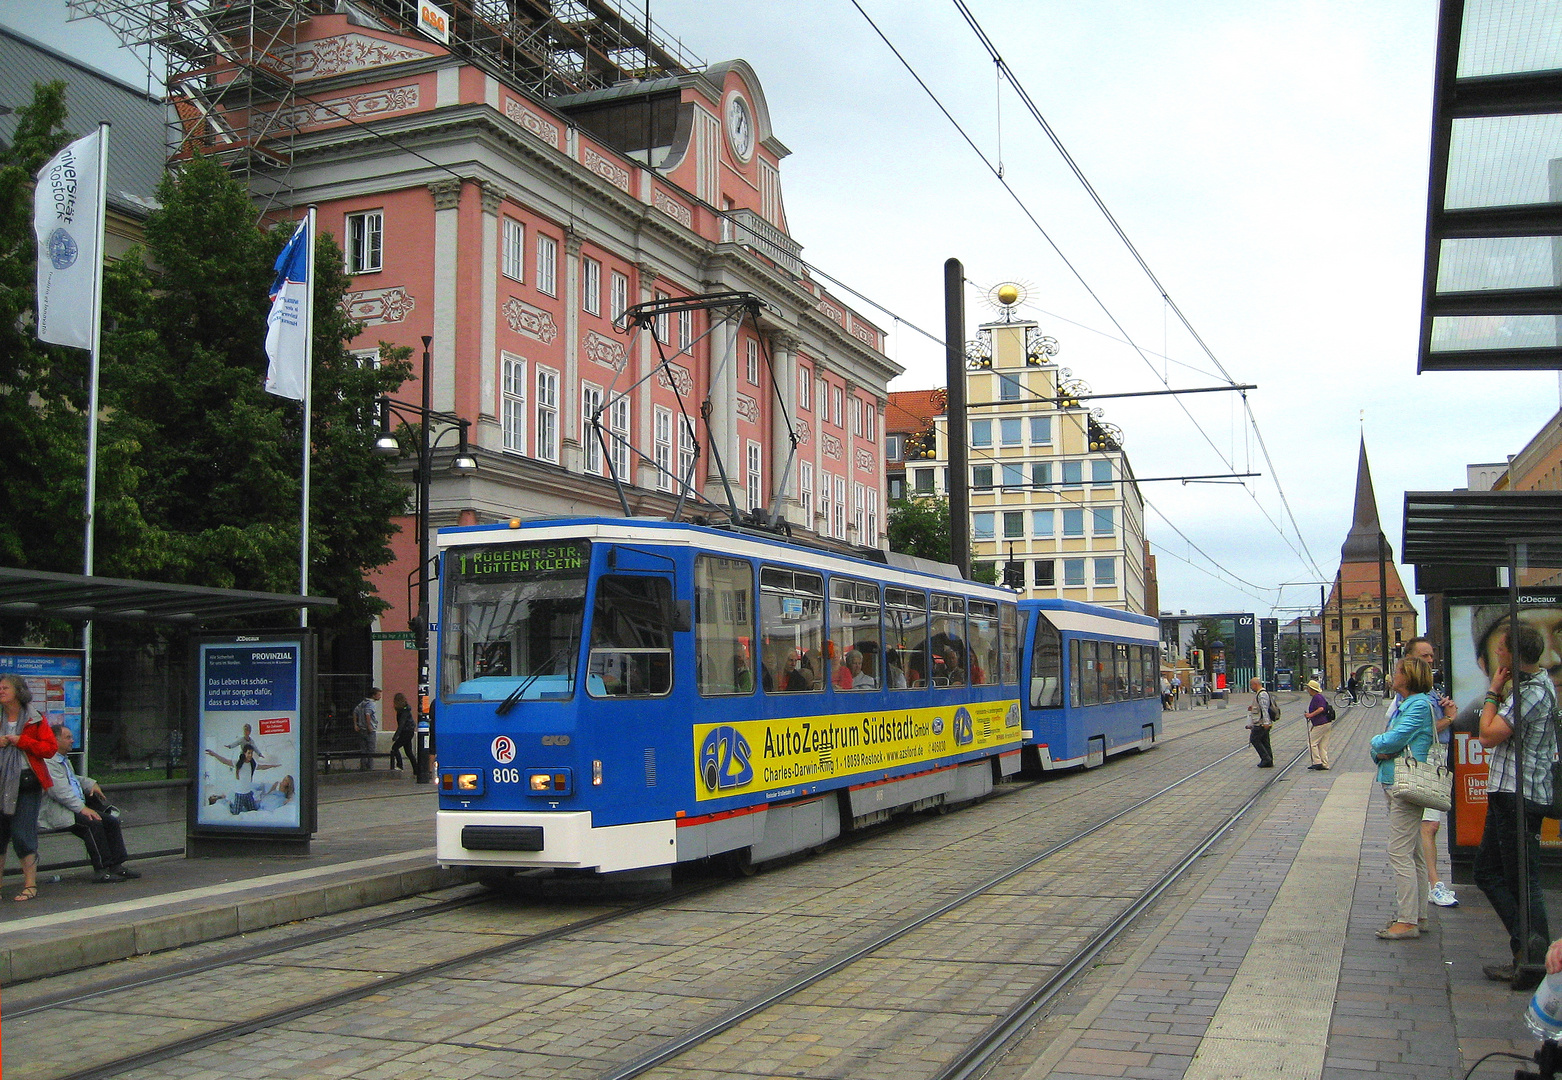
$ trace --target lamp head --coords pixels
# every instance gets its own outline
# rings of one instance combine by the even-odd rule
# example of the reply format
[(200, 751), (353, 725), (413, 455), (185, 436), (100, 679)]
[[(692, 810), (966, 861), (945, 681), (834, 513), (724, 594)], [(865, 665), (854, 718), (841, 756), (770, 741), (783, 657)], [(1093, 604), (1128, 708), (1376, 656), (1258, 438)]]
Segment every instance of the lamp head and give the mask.
[(374, 454), (384, 457), (398, 457), (401, 453), (401, 445), (394, 435), (387, 432), (378, 436), (373, 447)]

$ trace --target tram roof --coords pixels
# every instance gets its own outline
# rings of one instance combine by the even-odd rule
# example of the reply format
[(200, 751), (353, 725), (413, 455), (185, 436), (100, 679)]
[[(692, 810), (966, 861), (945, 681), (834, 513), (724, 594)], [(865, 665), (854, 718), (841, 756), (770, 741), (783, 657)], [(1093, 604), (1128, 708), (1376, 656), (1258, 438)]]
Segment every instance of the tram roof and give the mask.
[(709, 547), (758, 558), (777, 557), (783, 551), (788, 560), (828, 569), (830, 563), (840, 563), (839, 572), (872, 576), (888, 582), (924, 587), (936, 587), (933, 582), (946, 581), (949, 587), (1002, 602), (1017, 601), (1012, 590), (917, 568), (906, 568), (824, 548), (808, 546), (780, 536), (661, 519), (589, 518), (539, 518), (519, 521), (516, 525), (497, 523), (469, 526), (452, 526), (439, 529), (436, 538), (440, 548), (469, 543), (483, 534), (498, 539), (505, 535), (527, 533), (553, 539), (579, 538), (631, 542), (651, 540), (646, 531), (657, 532), (656, 540), (687, 546)]

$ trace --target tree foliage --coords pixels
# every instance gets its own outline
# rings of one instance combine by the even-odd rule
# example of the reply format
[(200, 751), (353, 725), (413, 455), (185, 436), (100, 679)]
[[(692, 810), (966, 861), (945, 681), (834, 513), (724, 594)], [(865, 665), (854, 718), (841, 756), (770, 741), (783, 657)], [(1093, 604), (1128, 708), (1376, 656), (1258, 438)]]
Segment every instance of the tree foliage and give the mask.
[[(264, 338), (274, 261), (291, 232), (291, 225), (264, 232), (245, 191), (217, 164), (198, 158), (165, 177), (145, 230), (145, 243), (106, 270), (101, 359), (96, 571), (111, 576), (287, 593), (298, 590), (302, 417), (299, 403), (264, 393)], [(0, 560), (11, 566), (79, 572), (84, 521), (87, 353), (36, 342), (32, 194), (35, 174), (67, 141), (64, 85), (39, 86), (32, 104), (19, 109), (15, 140), (0, 149), (0, 464)], [(386, 606), (369, 588), (365, 573), (390, 561), (391, 518), (405, 509), (405, 488), (373, 450), (377, 397), (395, 390), (410, 374), (406, 350), (381, 346), (379, 365), (365, 364), (347, 348), (362, 329), (341, 308), (348, 285), (340, 251), (328, 236), (316, 242), (311, 493), (311, 593), (337, 597), (336, 625), (360, 625)]]
[(890, 550), (945, 563), (950, 562), (950, 525), (949, 506), (946, 498), (933, 496), (913, 496), (907, 499), (893, 500), (888, 505), (886, 529)]

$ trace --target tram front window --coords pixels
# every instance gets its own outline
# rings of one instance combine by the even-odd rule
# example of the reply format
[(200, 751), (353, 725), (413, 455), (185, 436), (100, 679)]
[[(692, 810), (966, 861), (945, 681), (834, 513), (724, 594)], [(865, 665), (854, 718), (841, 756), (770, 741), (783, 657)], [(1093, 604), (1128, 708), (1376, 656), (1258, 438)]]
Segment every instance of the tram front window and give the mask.
[(442, 623), (441, 686), (445, 698), (503, 701), (519, 690), (521, 699), (556, 698), (573, 695), (585, 603), (589, 545), (586, 541), (554, 541), (455, 549), (445, 556)]

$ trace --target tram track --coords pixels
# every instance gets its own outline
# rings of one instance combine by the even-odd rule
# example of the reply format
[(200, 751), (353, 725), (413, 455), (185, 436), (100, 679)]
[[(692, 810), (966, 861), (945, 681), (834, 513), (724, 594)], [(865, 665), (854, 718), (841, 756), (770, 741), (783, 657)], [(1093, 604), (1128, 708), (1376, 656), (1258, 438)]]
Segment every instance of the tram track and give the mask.
[[(375, 977), (366, 984), (263, 1013), (105, 1063), (54, 1076), (54, 1080), (97, 1080), (152, 1065), (213, 1045), (315, 1015), (490, 960), (501, 959), (550, 942), (602, 928), (612, 923), (685, 901), (725, 885), (727, 881), (711, 881), (585, 918), (571, 921), (395, 973)], [(276, 942), (263, 943), (193, 964), (99, 985), (83, 993), (54, 995), (5, 1011), (8, 1022), (91, 1001), (114, 993), (171, 982), (185, 976), (210, 972), (357, 934), (383, 930), (489, 901), (489, 895), (477, 895), (342, 926), (331, 927)], [(1036, 865), (1248, 749), (1245, 745), (1222, 755), (981, 884), (871, 944), (865, 956), (1027, 869)], [(1050, 807), (1092, 794), (1123, 779), (1110, 768), (1088, 774), (1098, 780), (1062, 794)], [(821, 969), (786, 984), (776, 1002), (831, 974)], [(1161, 741), (1163, 746), (1229, 724), (1227, 719)], [(1042, 785), (1041, 780), (1000, 787), (1003, 796), (1017, 795)], [(876, 828), (854, 836), (849, 843), (866, 842), (888, 831)], [(846, 957), (833, 964), (833, 971), (849, 966), (855, 957)], [(1230, 823), (1225, 824), (1208, 842), (1212, 844)], [(443, 1045), (460, 1046), (460, 1042), (442, 1039)], [(473, 1044), (487, 1050), (501, 1049), (491, 1045)], [(724, 1026), (742, 1022), (739, 1016)], [(1272, 784), (1285, 770), (1269, 780)]]

